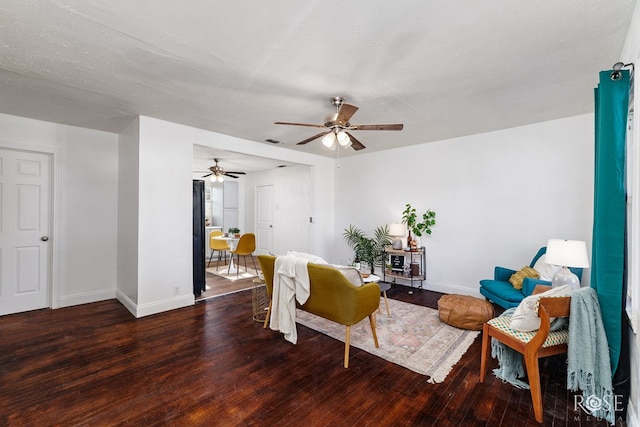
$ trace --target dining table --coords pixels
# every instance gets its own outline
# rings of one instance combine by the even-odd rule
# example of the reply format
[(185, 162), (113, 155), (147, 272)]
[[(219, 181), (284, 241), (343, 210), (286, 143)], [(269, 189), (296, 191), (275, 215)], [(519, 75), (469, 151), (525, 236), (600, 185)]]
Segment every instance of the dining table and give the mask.
[(220, 236), (213, 237), (213, 239), (226, 241), (229, 247), (231, 253), (230, 262), (228, 268), (227, 274), (236, 273), (239, 267), (236, 267), (234, 262), (233, 253), (237, 249), (237, 244), (241, 236), (236, 237), (231, 235), (227, 236), (222, 235)]

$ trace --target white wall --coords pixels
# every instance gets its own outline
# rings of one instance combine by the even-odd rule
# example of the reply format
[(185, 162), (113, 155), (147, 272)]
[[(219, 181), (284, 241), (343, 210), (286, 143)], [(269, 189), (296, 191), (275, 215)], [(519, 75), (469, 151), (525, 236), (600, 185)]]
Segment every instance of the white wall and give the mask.
[(53, 245), (52, 286), (52, 308), (60, 307), (113, 298), (116, 291), (117, 181), (118, 175), (118, 137), (114, 134), (35, 120), (0, 114), (0, 146), (9, 148), (33, 150), (53, 154), (54, 182), (53, 232), (51, 241)]
[(133, 314), (138, 301), (138, 224), (139, 150), (139, 119), (135, 118), (119, 136), (118, 209), (118, 231), (117, 248), (118, 270), (117, 297)]
[(249, 174), (246, 178), (246, 195), (245, 202), (247, 231), (256, 232), (255, 206), (256, 186), (261, 185), (273, 185), (274, 219), (273, 225), (274, 239), (274, 254), (284, 254), (289, 250), (304, 252), (310, 252), (309, 238), (312, 224), (308, 221), (311, 214), (311, 175), (309, 166), (292, 166)]
[[(119, 283), (118, 297), (128, 309), (138, 317), (160, 312), (194, 303), (192, 284), (192, 202), (191, 198), (193, 145), (195, 144), (309, 164), (326, 168), (333, 163), (330, 159), (273, 147), (147, 117), (140, 117), (137, 126), (133, 122), (120, 139), (123, 167), (121, 174), (122, 203), (127, 203), (119, 209), (126, 224), (119, 229), (121, 233), (128, 232), (130, 236), (123, 236), (123, 241), (129, 241), (132, 235), (137, 235), (137, 243), (129, 242), (133, 248), (137, 244), (137, 268), (136, 301), (126, 293), (133, 289), (129, 283)], [(137, 225), (132, 218), (136, 215), (135, 207), (135, 192), (125, 186), (134, 185), (138, 182), (137, 197)], [(328, 204), (324, 208), (326, 221), (332, 218), (333, 206)], [(133, 267), (133, 261), (129, 260), (130, 265), (122, 273), (122, 278), (131, 281), (129, 267)], [(319, 200), (332, 199), (332, 192), (328, 191)], [(240, 210), (242, 227), (246, 228), (243, 210)], [(123, 248), (124, 243), (119, 246), (129, 256), (131, 248)], [(331, 225), (320, 224), (319, 230), (325, 230)], [(246, 198), (246, 193), (241, 191), (240, 197)], [(326, 237), (317, 239), (322, 242)], [(126, 150), (138, 150), (131, 153)]]
[(192, 181), (191, 168), (193, 156), (193, 144), (181, 136), (174, 124), (142, 116), (129, 124), (120, 137), (119, 239), (118, 244), (119, 266), (118, 298), (136, 318), (193, 304), (192, 229)]
[[(478, 294), (478, 280), (492, 276), (495, 265), (519, 268), (529, 263), (539, 247), (544, 246), (549, 238), (564, 238), (591, 241), (593, 203), (593, 114), (449, 140), (343, 158), (336, 174), (335, 205), (336, 210), (334, 235), (338, 236), (352, 223), (370, 235), (377, 226), (400, 221), (405, 204), (410, 202), (420, 214), (428, 209), (435, 210), (437, 222), (430, 236), (422, 237), (421, 242), (427, 249), (427, 289), (448, 293)], [(345, 262), (351, 255), (351, 249), (341, 240), (332, 262)]]
[(170, 123), (146, 117), (140, 117), (140, 142), (138, 218), (138, 315), (145, 315), (193, 304), (194, 300), (193, 290), (192, 237), (193, 218), (192, 199), (192, 179), (193, 143), (181, 136)]

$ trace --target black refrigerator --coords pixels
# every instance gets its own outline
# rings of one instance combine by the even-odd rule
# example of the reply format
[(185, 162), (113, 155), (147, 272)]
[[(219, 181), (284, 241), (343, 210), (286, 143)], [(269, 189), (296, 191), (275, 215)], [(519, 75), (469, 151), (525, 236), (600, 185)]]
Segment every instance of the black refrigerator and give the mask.
[(204, 207), (205, 195), (204, 181), (197, 180), (193, 180), (193, 271), (193, 290), (196, 297), (201, 295), (205, 290), (205, 244), (207, 243), (205, 237), (205, 211)]

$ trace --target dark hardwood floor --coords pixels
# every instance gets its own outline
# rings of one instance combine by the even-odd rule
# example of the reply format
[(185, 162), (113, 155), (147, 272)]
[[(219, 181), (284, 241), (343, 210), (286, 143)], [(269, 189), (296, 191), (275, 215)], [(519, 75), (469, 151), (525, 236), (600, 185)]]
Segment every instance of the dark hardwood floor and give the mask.
[[(215, 258), (211, 263), (207, 262), (205, 275), (206, 285), (205, 290), (201, 295), (196, 297), (196, 300), (206, 299), (239, 291), (245, 289), (249, 289), (257, 285), (250, 280), (227, 280), (209, 272), (212, 271), (219, 271), (223, 272), (228, 268), (229, 262), (228, 256), (226, 259), (218, 261)], [(253, 268), (259, 264), (256, 256), (240, 260), (241, 272), (246, 267)]]
[[(356, 348), (351, 348), (350, 369), (342, 368), (343, 343), (298, 325), (298, 344), (294, 346), (284, 340), (280, 333), (265, 329), (252, 319), (251, 290), (200, 301), (193, 306), (135, 320), (116, 300), (54, 310), (43, 310), (0, 317), (0, 426), (100, 426), (104, 425), (165, 426), (428, 426), (538, 426), (534, 419), (529, 391), (515, 389), (489, 375), (485, 384), (479, 384), (480, 336), (442, 384), (429, 384), (426, 377), (380, 359)], [(541, 363), (545, 426), (586, 426), (605, 425), (574, 409), (573, 395), (566, 390), (565, 358), (552, 356)], [(435, 308), (441, 294), (421, 290), (409, 296), (405, 287), (394, 287), (387, 293), (390, 297)]]

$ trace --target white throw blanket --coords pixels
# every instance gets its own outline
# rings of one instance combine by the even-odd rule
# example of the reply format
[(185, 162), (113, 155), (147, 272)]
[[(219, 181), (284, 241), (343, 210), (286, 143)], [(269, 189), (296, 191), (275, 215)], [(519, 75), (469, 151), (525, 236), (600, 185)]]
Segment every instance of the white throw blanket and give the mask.
[(272, 305), (270, 319), (270, 328), (283, 333), (286, 340), (294, 344), (297, 344), (296, 313), (296, 300), (300, 304), (304, 304), (308, 299), (310, 292), (310, 282), (307, 267), (308, 259), (291, 256), (278, 256), (275, 261), (273, 282)]

